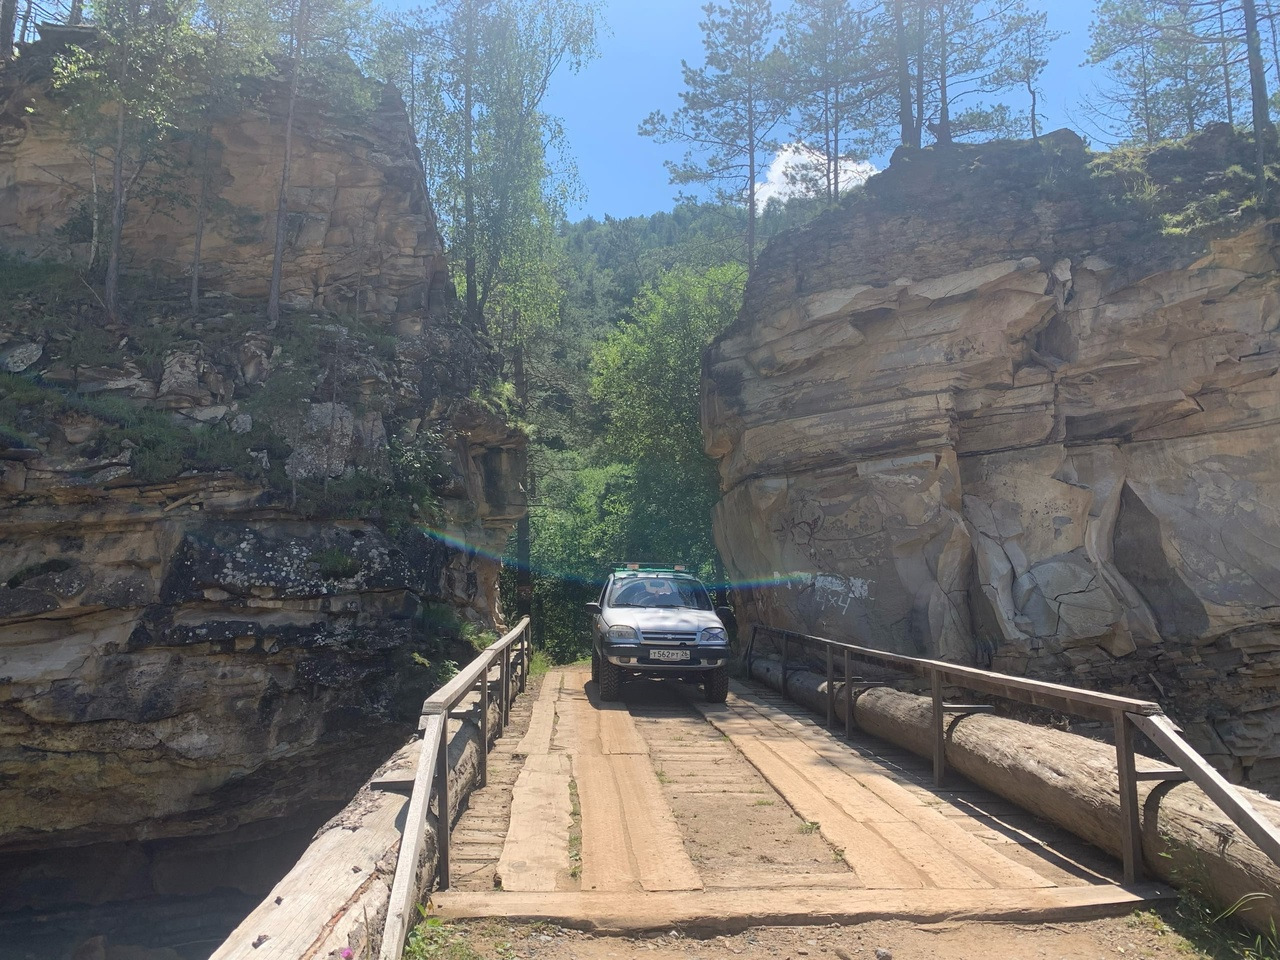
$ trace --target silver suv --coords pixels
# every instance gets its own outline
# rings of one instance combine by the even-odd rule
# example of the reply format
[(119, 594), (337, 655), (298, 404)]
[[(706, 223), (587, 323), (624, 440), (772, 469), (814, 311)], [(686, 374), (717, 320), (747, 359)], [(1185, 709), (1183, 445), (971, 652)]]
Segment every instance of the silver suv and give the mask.
[(598, 602), (586, 605), (593, 618), (592, 678), (598, 683), (600, 698), (610, 702), (620, 698), (621, 684), (629, 674), (669, 675), (703, 684), (708, 702), (721, 703), (727, 698), (729, 649), (727, 631), (702, 583), (679, 567), (654, 567), (629, 564), (609, 575)]

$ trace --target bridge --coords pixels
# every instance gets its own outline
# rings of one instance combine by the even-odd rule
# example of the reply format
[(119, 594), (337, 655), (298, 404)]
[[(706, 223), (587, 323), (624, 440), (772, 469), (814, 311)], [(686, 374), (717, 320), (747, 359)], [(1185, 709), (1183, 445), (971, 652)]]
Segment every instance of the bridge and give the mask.
[[(352, 953), (396, 960), (424, 902), (439, 918), (543, 921), (604, 934), (723, 934), (759, 925), (851, 924), (873, 919), (1046, 921), (1116, 914), (1174, 893), (1144, 876), (1143, 858), (1190, 856), (1228, 901), (1246, 891), (1280, 889), (1280, 807), (1235, 791), (1183, 742), (1158, 705), (776, 631), (753, 631), (747, 669), (758, 679), (734, 681), (726, 704), (706, 704), (695, 686), (636, 680), (625, 685), (620, 703), (601, 702), (585, 666), (560, 667), (530, 681), (530, 627), (526, 619), (424, 703), (420, 737), (395, 756), (316, 840), (299, 863), (213, 956), (281, 960)], [(975, 763), (970, 755), (985, 723), (1046, 731), (988, 714), (991, 703), (951, 703), (942, 695), (958, 689), (1115, 721), (1115, 747), (1088, 742), (1081, 755), (1087, 792), (1079, 815), (1047, 816), (1028, 779), (1071, 779), (1071, 747), (1050, 767), (1017, 769), (1017, 757)], [(928, 696), (901, 693), (858, 672), (857, 664), (914, 674)], [(1142, 733), (1165, 753), (1164, 763), (1136, 754), (1133, 740)], [(890, 736), (877, 738), (854, 724), (855, 701), (871, 703), (858, 720)], [(1165, 795), (1186, 780), (1188, 815)], [(756, 635), (772, 634), (773, 656), (758, 658)], [(1034, 738), (1004, 752), (1035, 754)]]
[(1118, 865), (978, 787), (934, 788), (927, 763), (862, 735), (847, 742), (776, 695), (749, 684), (735, 684), (727, 705), (702, 704), (695, 688), (641, 681), (626, 684), (622, 703), (600, 703), (586, 669), (564, 668), (545, 676), (522, 738), (499, 746), (490, 762), (490, 784), (476, 793), (453, 833), (451, 888), (432, 897), (437, 913), (446, 918), (498, 917), (537, 920), (618, 933), (682, 930), (715, 933), (755, 924), (842, 922), (888, 917), (923, 920), (959, 915), (988, 918), (1059, 916), (1080, 908), (1128, 907), (1163, 890), (1121, 886)]

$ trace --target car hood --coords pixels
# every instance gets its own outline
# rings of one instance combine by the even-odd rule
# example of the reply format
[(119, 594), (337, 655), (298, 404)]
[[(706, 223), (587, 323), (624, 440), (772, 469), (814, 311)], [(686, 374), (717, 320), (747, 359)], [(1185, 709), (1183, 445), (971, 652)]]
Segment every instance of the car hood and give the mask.
[(607, 609), (603, 615), (607, 626), (624, 625), (636, 627), (643, 631), (692, 632), (709, 627), (723, 627), (719, 617), (711, 611), (682, 608), (622, 608)]

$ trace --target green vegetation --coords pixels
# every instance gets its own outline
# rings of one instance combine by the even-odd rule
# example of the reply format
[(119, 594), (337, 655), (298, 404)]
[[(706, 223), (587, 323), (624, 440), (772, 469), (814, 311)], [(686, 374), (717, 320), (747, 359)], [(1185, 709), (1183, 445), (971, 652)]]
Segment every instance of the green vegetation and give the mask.
[(412, 931), (406, 944), (403, 956), (408, 960), (487, 960), (484, 956), (468, 943), (463, 931), (436, 917), (428, 917), (420, 922)]
[(312, 554), (310, 560), (318, 566), (321, 577), (332, 580), (341, 580), (350, 578), (360, 571), (361, 565), (360, 560), (346, 551), (335, 547), (331, 547)]

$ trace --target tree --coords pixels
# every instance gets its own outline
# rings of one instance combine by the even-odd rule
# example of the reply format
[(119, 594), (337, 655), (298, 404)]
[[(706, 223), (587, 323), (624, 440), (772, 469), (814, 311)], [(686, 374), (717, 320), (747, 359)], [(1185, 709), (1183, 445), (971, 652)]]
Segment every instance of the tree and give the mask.
[(1026, 90), (1029, 98), (1029, 118), (1031, 138), (1038, 139), (1040, 134), (1038, 105), (1041, 92), (1038, 86), (1039, 78), (1048, 65), (1048, 47), (1063, 34), (1048, 28), (1047, 15), (1044, 11), (1032, 12), (1023, 10), (1014, 15), (1010, 24), (1008, 49), (1009, 57), (1004, 67), (1010, 79)]
[[(1202, 31), (1210, 22), (1194, 15), (1188, 7), (1172, 7), (1163, 0), (1104, 0), (1097, 8), (1091, 30), (1090, 62), (1106, 68), (1111, 87), (1099, 93), (1090, 104), (1090, 111), (1106, 133), (1122, 141), (1154, 143), (1161, 139), (1185, 137), (1211, 121), (1231, 116), (1224, 108), (1231, 98), (1231, 74), (1221, 72), (1225, 46)], [(1215, 24), (1213, 33), (1221, 37)]]
[(513, 261), (522, 262), (529, 224), (556, 217), (571, 189), (572, 172), (552, 163), (564, 140), (558, 124), (541, 109), (553, 78), (563, 69), (577, 70), (596, 54), (597, 4), (573, 0), (443, 0), (433, 10), (416, 10), (384, 28), (375, 62), (380, 73), (406, 90), (422, 146), (428, 182), (451, 251), (460, 261), (466, 315), (475, 326), (484, 326), (488, 304), (495, 291), (513, 282)]
[(179, 105), (193, 71), (196, 47), (186, 0), (100, 0), (93, 8), (96, 39), (86, 48), (74, 48), (55, 65), (55, 82), (73, 105), (69, 114), (76, 137), (94, 160), (111, 158), (111, 226), (103, 301), (110, 319), (118, 319), (122, 237), (129, 201), (149, 164), (155, 160), (179, 113)]
[(196, 14), (199, 71), (184, 107), (191, 127), (189, 134), (193, 163), (196, 168), (199, 187), (197, 191), (195, 233), (190, 271), (189, 301), (193, 317), (199, 313), (199, 306), (203, 240), (211, 203), (210, 192), (214, 149), (213, 130), (216, 123), (243, 108), (242, 80), (267, 73), (272, 39), (267, 8), (255, 0), (202, 0)]
[(787, 59), (787, 81), (795, 111), (794, 140), (808, 146), (821, 162), (821, 179), (815, 192), (833, 205), (841, 194), (841, 169), (847, 162), (865, 159), (876, 129), (872, 116), (881, 95), (872, 63), (865, 54), (866, 31), (864, 14), (850, 7), (848, 0), (796, 0), (785, 20), (783, 46)]
[(6, 60), (12, 58), (14, 51), (14, 35), (17, 25), (17, 0), (0, 0), (0, 60)]
[(684, 88), (680, 95), (683, 105), (671, 116), (656, 110), (640, 125), (639, 133), (663, 143), (682, 143), (688, 148), (682, 161), (666, 163), (673, 183), (709, 186), (718, 201), (746, 204), (745, 262), (749, 274), (754, 271), (756, 255), (757, 177), (775, 144), (773, 134), (786, 112), (781, 89), (782, 73), (781, 56), (773, 45), (776, 22), (768, 0), (730, 0), (728, 6), (709, 4), (703, 8), (705, 19), (700, 23), (707, 60), (697, 69), (682, 61)]
[(1015, 136), (1024, 128), (1018, 115), (1003, 103), (987, 104), (983, 98), (1020, 88), (1027, 90), (1034, 110), (1038, 95), (1036, 84), (1047, 63), (1047, 48), (1061, 34), (1048, 29), (1046, 14), (1031, 10), (1024, 0), (988, 0), (976, 3), (965, 0), (892, 0), (881, 5), (878, 14), (870, 19), (870, 49), (881, 64), (879, 76), (895, 80), (897, 116), (894, 122), (880, 112), (883, 127), (896, 126), (902, 144), (917, 147), (924, 144), (926, 132), (942, 145), (969, 136)]
[(716, 553), (710, 539), (709, 514), (718, 494), (714, 464), (703, 453), (699, 414), (702, 350), (734, 319), (741, 305), (745, 275), (739, 266), (731, 264), (700, 272), (676, 267), (639, 298), (634, 308), (634, 322), (618, 329), (597, 352), (593, 364), (592, 396), (608, 414), (604, 447), (616, 461), (629, 465), (635, 484), (632, 493), (636, 507), (630, 515), (627, 547), (636, 555), (657, 558), (683, 556), (695, 563), (710, 565)]
[[(283, 156), (275, 219), (273, 254), (267, 312), (270, 322), (279, 321), (283, 264), (288, 218), (288, 198), (292, 163), (294, 129), (298, 99), (304, 80), (324, 78), (331, 91), (335, 88), (331, 77), (351, 72), (335, 68), (340, 60), (347, 63), (364, 28), (367, 15), (367, 0), (282, 0), (280, 27), (285, 49), (284, 81), (287, 85)], [(327, 60), (329, 70), (318, 69)]]

